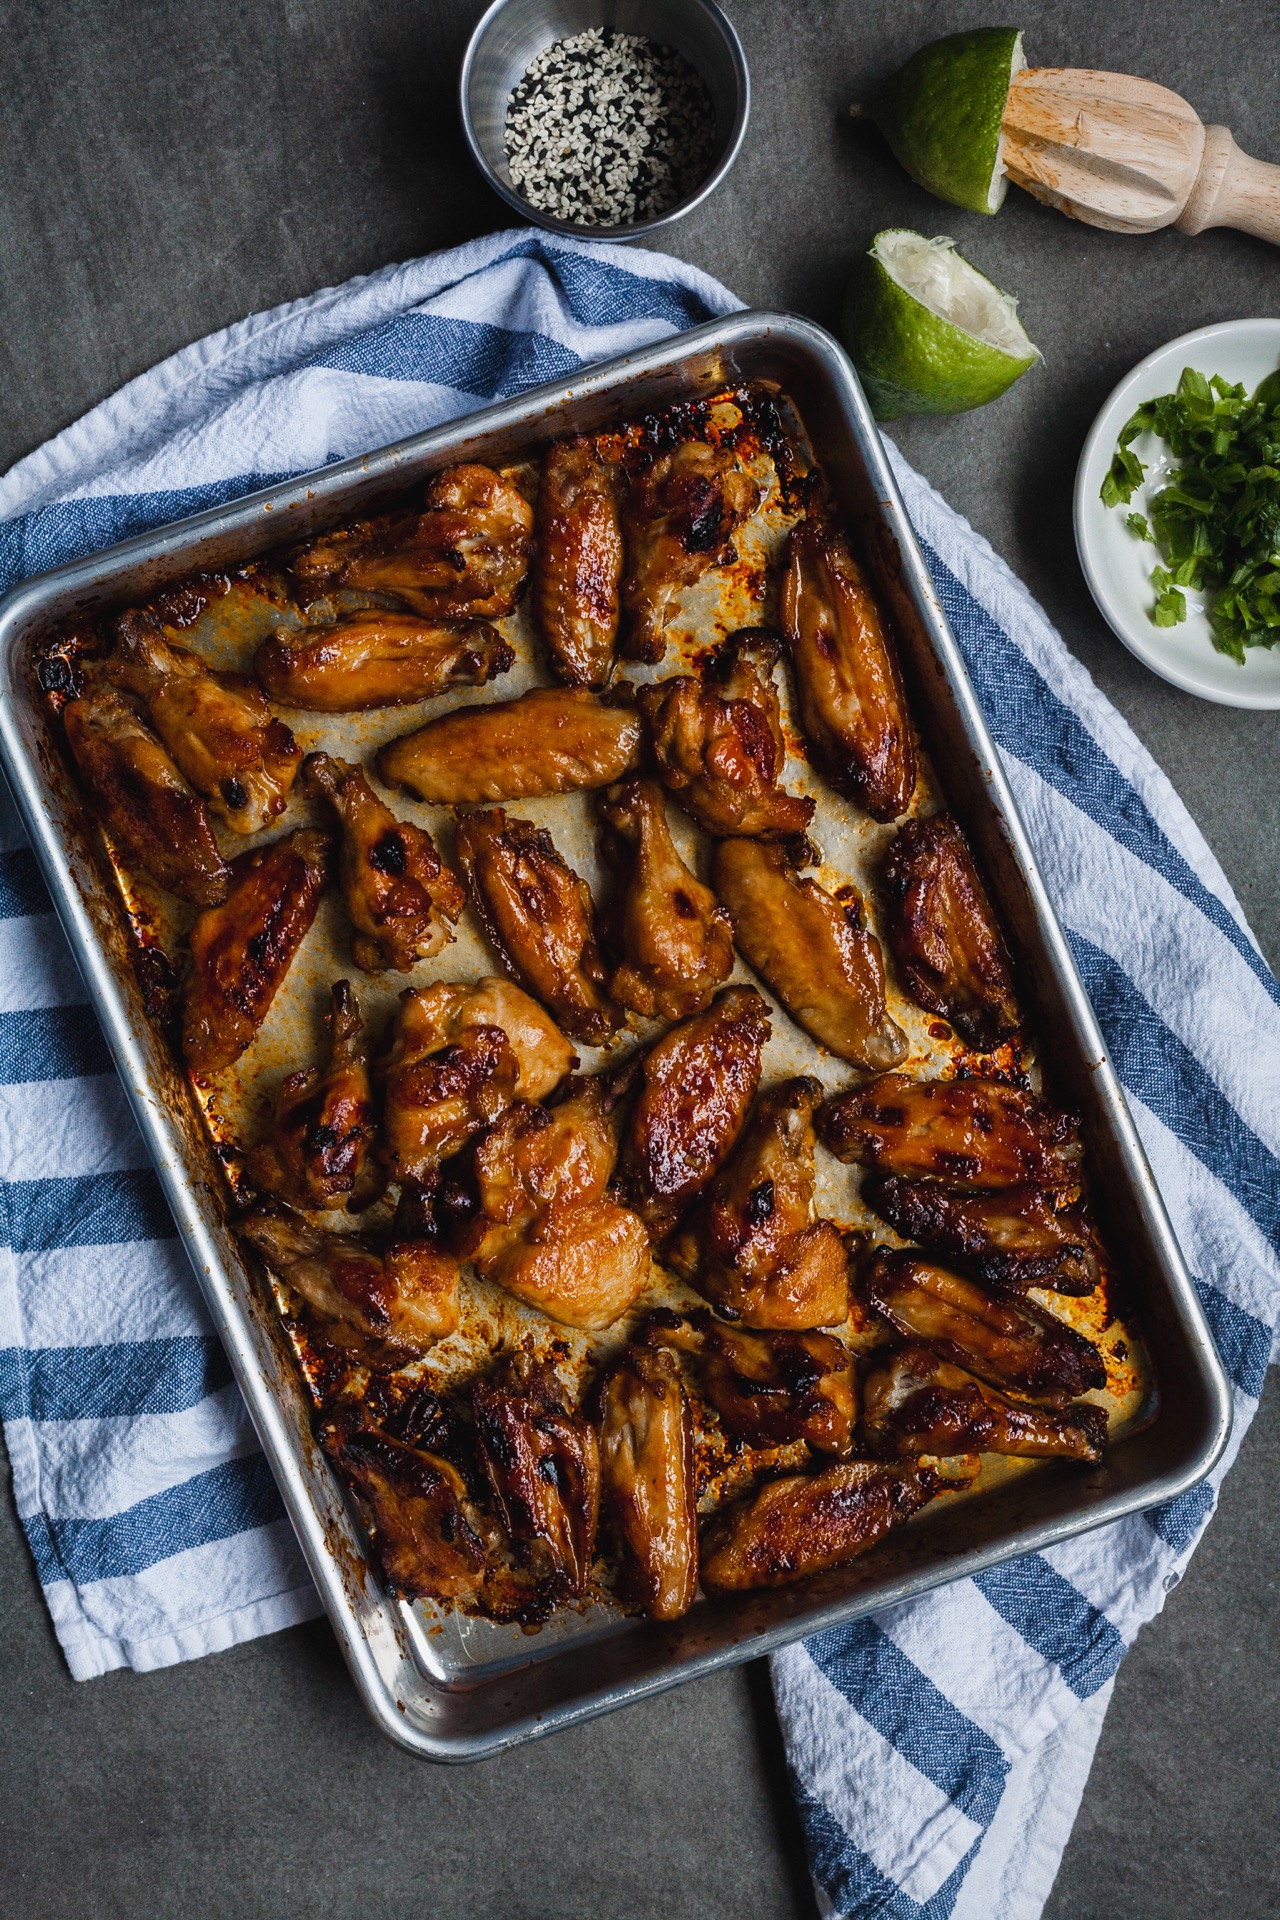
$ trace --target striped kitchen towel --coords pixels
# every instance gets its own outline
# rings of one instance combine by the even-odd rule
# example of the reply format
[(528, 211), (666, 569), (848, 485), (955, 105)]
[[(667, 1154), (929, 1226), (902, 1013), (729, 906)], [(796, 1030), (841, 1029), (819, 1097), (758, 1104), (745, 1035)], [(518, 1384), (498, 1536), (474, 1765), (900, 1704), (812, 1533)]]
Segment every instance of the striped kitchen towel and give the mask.
[[(19, 1510), (67, 1660), (77, 1677), (194, 1657), (313, 1614), (312, 1592), (27, 850), (7, 813), (0, 856), (0, 1205), (0, 1397)], [(1237, 1442), (1257, 1403), (1280, 1310), (1280, 1000), (1221, 870), (1169, 785), (999, 560), (903, 462), (898, 478), (993, 729), (1235, 1386)], [(1211, 1512), (1215, 1481), (1164, 1508), (784, 1652), (773, 1662), (777, 1698), (823, 1913), (935, 1920), (1033, 1920), (1047, 1895), (1076, 1809), (1119, 1658), (1178, 1578)], [(521, 229), (372, 276), (247, 321), (175, 355), (14, 468), (0, 484), (0, 585), (263, 484), (375, 446), (739, 305), (707, 276), (660, 254), (555, 240)]]

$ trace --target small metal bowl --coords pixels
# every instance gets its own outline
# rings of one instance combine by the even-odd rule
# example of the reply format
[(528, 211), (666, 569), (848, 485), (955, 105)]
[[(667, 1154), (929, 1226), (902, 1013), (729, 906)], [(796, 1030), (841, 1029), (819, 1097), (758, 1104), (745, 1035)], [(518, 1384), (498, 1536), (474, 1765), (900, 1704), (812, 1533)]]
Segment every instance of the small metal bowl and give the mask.
[[(463, 127), (473, 158), (494, 191), (527, 220), (559, 233), (602, 241), (625, 241), (653, 232), (684, 216), (708, 197), (732, 166), (745, 135), (750, 103), (750, 84), (745, 56), (736, 31), (714, 0), (494, 0), (475, 29), (461, 67), (460, 98)], [(609, 27), (675, 48), (699, 72), (713, 101), (716, 123), (716, 148), (707, 175), (693, 192), (658, 216), (620, 226), (589, 226), (544, 213), (530, 204), (512, 183), (505, 152), (505, 122), (509, 97), (536, 55), (551, 44), (594, 27)]]

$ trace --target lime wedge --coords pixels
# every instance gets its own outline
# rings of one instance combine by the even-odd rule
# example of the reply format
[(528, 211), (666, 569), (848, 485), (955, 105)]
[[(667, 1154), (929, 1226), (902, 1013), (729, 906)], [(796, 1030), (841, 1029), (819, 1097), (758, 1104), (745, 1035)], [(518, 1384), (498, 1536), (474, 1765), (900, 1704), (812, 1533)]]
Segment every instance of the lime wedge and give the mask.
[(1025, 66), (1021, 31), (1011, 28), (988, 28), (950, 35), (922, 47), (880, 90), (867, 114), (881, 129), (900, 164), (917, 182), (939, 198), (973, 211), (994, 215), (1002, 203), (1007, 185), (1000, 153), (1001, 123), (1012, 78)]
[(1016, 303), (962, 257), (948, 238), (929, 239), (908, 230), (892, 229), (880, 232), (854, 272), (847, 297), (844, 320), (845, 341), (877, 418), (885, 421), (908, 413), (945, 414), (970, 410), (999, 396), (1041, 357), (1016, 315)]

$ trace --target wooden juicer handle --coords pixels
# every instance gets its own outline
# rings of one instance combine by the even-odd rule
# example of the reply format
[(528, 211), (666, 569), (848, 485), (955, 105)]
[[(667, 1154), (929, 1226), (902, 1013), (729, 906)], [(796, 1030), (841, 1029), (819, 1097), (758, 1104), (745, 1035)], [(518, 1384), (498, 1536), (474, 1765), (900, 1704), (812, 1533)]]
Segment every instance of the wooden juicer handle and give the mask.
[(1280, 244), (1280, 167), (1251, 158), (1240, 150), (1228, 128), (1212, 124), (1205, 128), (1205, 146), (1199, 172), (1186, 202), (1174, 225), (1181, 231), (1192, 235), (1214, 226), (1228, 226), (1275, 244)]

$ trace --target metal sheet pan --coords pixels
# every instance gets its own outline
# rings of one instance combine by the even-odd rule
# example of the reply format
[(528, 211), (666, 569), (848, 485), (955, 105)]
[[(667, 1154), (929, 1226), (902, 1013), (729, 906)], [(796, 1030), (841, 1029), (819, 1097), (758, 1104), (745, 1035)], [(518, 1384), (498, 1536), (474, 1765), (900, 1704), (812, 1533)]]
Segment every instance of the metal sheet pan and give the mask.
[[(187, 1248), (322, 1597), (367, 1707), (393, 1740), (429, 1758), (467, 1760), (628, 1702), (1175, 1496), (1205, 1475), (1227, 1442), (1230, 1392), (1091, 1010), (1040, 878), (963, 665), (912, 534), (858, 382), (838, 345), (818, 327), (791, 316), (745, 313), (720, 320), (423, 435), (178, 524), (24, 584), (0, 603), (0, 754)], [(465, 458), (502, 465), (553, 434), (601, 430), (655, 409), (746, 381), (774, 383), (787, 398), (854, 529), (900, 632), (914, 715), (944, 793), (975, 843), (1017, 959), (1051, 1087), (1082, 1114), (1095, 1204), (1107, 1242), (1121, 1254), (1154, 1383), (1144, 1417), (1123, 1430), (1102, 1467), (1045, 1467), (927, 1511), (861, 1562), (788, 1589), (700, 1601), (685, 1619), (667, 1626), (602, 1613), (524, 1634), (433, 1634), (421, 1614), (387, 1595), (331, 1471), (310, 1435), (310, 1410), (276, 1313), (247, 1269), (227, 1227), (225, 1195), (187, 1085), (146, 1018), (116, 900), (101, 871), (30, 669), (32, 652), (60, 620), (132, 604), (192, 571), (241, 565), (281, 543), (370, 512), (437, 467)]]

